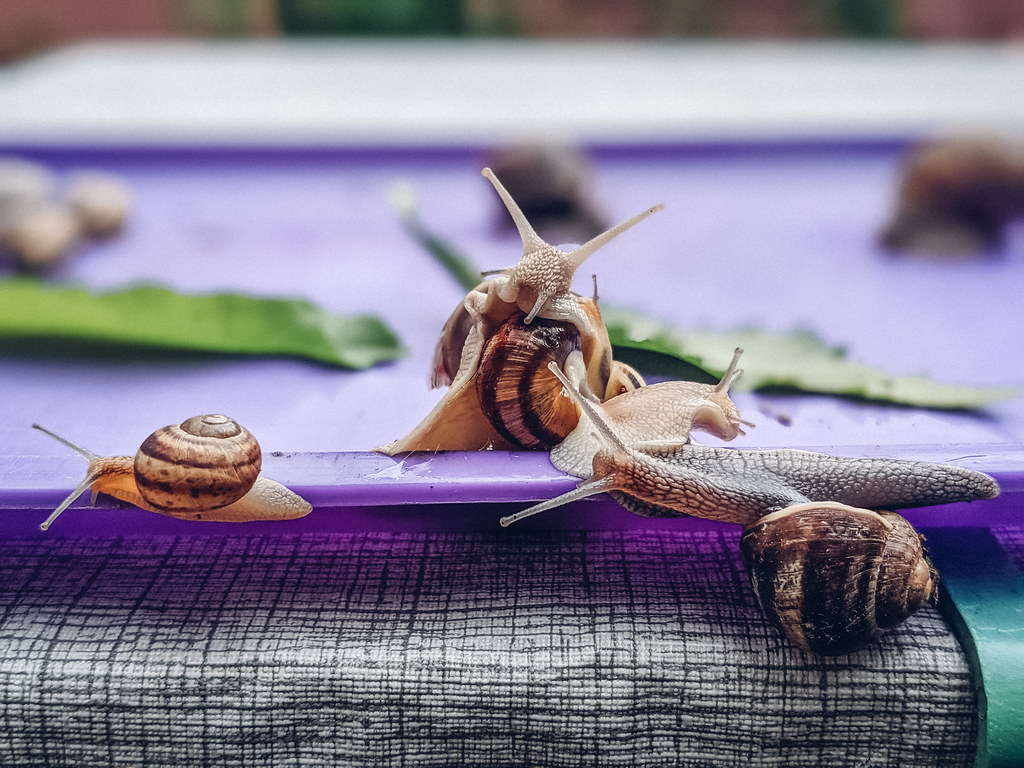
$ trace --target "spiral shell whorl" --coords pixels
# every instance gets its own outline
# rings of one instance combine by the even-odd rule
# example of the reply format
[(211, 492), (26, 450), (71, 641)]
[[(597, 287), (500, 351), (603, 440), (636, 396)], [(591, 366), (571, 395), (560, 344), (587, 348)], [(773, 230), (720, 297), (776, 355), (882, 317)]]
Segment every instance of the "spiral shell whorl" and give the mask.
[(839, 504), (817, 502), (790, 507), (765, 517), (747, 527), (740, 542), (757, 599), (765, 613), (791, 642), (805, 650), (828, 655), (851, 653), (935, 600), (937, 575), (924, 554), (921, 539), (905, 519), (892, 512), (879, 513)]
[(578, 407), (570, 400), (562, 396), (562, 386), (546, 366), (549, 360), (561, 366), (572, 351), (580, 349), (580, 334), (573, 324), (536, 318), (527, 326), (520, 314), (503, 323), (488, 341), (482, 354), (477, 381), (477, 390), (483, 412), (501, 435), (515, 445), (532, 449), (546, 449), (560, 442), (576, 427), (579, 417)]
[(239, 499), (249, 491), (260, 472), (262, 456), (258, 442), (247, 430), (229, 418), (219, 415), (205, 415), (191, 418), (179, 425), (168, 426), (156, 431), (143, 442), (134, 459), (134, 472), (140, 495), (155, 509), (168, 511), (203, 510), (225, 506)]

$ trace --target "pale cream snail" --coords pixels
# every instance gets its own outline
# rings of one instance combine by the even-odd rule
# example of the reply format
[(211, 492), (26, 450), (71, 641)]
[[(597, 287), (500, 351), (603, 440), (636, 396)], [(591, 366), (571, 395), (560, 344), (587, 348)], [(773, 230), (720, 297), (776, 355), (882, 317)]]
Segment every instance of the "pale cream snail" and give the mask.
[[(477, 450), (489, 448), (546, 447), (550, 444), (517, 441), (483, 410), (478, 392), (481, 368), (494, 360), (496, 338), (515, 338), (516, 345), (547, 320), (562, 326), (565, 359), (553, 359), (588, 396), (601, 400), (642, 383), (642, 378), (630, 368), (612, 359), (610, 342), (595, 297), (582, 296), (570, 290), (577, 268), (598, 248), (663, 207), (658, 205), (604, 232), (568, 254), (540, 239), (512, 198), (489, 168), (483, 170), (514, 219), (523, 243), (523, 257), (511, 268), (484, 274), (493, 276), (470, 291), (446, 322), (434, 353), (431, 382), (433, 386), (451, 386), (433, 410), (408, 435), (376, 450), (391, 454), (414, 451)], [(571, 417), (559, 430), (571, 431), (579, 417)], [(551, 378), (551, 392), (557, 396), (561, 387)], [(544, 377), (544, 364), (532, 367)]]
[(89, 466), (84, 479), (39, 527), (45, 531), (72, 502), (89, 488), (95, 494), (104, 493), (148, 511), (184, 520), (235, 522), (294, 519), (305, 516), (313, 509), (308, 502), (279, 483), (259, 475), (262, 463), (262, 452), (254, 435), (227, 416), (214, 414), (197, 416), (154, 432), (144, 441), (135, 456), (99, 456), (36, 424), (32, 426), (54, 438), (88, 460)]

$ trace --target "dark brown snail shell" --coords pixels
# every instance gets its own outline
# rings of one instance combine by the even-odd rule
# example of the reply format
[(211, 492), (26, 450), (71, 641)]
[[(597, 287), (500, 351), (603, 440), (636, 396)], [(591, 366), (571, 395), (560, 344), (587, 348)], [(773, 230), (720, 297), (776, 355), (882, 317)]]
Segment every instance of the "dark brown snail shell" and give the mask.
[(757, 599), (766, 615), (792, 643), (805, 650), (828, 655), (846, 654), (862, 647), (927, 604), (936, 604), (938, 575), (923, 549), (922, 538), (904, 518), (893, 512), (876, 512), (835, 503), (816, 502), (789, 507), (771, 514), (746, 527), (740, 543)]
[(488, 340), (482, 353), (477, 378), (477, 392), (483, 412), (501, 436), (514, 445), (529, 449), (546, 449), (560, 442), (577, 426), (580, 411), (572, 401), (562, 395), (562, 386), (546, 365), (552, 360), (561, 368), (572, 351), (580, 350), (580, 333), (572, 323), (535, 318), (529, 325), (525, 324), (523, 315), (519, 313), (505, 321)]
[(134, 472), (139, 494), (154, 509), (172, 512), (183, 511), (200, 511), (223, 507), (242, 498), (252, 487), (260, 473), (262, 458), (260, 446), (252, 434), (232, 419), (221, 415), (202, 415), (156, 431), (143, 442), (134, 459)]

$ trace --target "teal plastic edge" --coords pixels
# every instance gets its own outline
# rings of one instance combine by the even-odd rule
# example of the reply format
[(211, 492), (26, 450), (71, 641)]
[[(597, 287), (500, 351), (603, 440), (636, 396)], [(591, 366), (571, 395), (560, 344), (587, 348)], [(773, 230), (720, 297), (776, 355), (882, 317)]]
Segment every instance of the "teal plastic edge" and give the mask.
[(1010, 560), (988, 528), (934, 528), (926, 531), (926, 542), (941, 579), (942, 591), (940, 605), (958, 637), (972, 667), (978, 690), (978, 738), (976, 768), (1007, 768), (1024, 765), (1024, 575)]

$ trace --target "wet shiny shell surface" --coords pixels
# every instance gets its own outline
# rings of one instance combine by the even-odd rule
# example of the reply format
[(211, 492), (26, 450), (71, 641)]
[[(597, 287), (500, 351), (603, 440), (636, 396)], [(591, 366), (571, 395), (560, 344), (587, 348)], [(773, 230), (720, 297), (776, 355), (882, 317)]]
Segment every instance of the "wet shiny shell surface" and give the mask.
[(562, 394), (562, 386), (546, 366), (550, 360), (561, 366), (572, 351), (580, 348), (580, 333), (572, 324), (536, 318), (528, 325), (523, 322), (523, 315), (517, 314), (501, 325), (488, 341), (482, 354), (477, 379), (477, 392), (482, 410), (498, 432), (514, 445), (531, 449), (546, 449), (560, 442), (578, 423), (579, 411), (576, 405)]
[(156, 431), (145, 440), (136, 455), (134, 463), (135, 478), (141, 496), (155, 509), (170, 511), (206, 510), (225, 506), (239, 499), (249, 491), (260, 472), (262, 456), (258, 442), (246, 429), (224, 416), (208, 415), (194, 418), (179, 425), (166, 427)]

